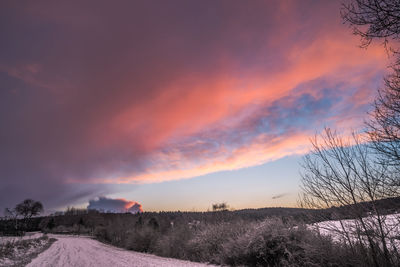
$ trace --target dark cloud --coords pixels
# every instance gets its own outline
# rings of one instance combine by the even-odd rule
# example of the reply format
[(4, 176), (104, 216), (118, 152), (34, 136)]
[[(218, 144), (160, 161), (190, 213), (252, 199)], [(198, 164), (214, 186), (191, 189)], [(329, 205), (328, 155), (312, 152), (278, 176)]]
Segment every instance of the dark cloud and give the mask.
[(98, 198), (90, 200), (89, 199), (89, 204), (86, 209), (91, 209), (98, 210), (103, 212), (122, 213), (129, 212), (134, 213), (143, 212), (142, 205), (134, 201), (131, 201), (123, 199), (115, 199), (104, 197), (98, 197)]

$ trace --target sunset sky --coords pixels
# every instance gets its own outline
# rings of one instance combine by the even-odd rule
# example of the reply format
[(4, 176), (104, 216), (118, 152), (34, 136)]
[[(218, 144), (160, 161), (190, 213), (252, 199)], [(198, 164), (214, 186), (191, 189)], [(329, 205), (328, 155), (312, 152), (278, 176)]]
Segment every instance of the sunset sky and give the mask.
[(71, 206), (87, 206), (89, 201), (100, 197), (123, 199), (140, 203), (145, 211), (172, 210), (207, 210), (214, 202), (226, 202), (234, 209), (274, 206), (296, 206), (301, 156), (310, 149), (309, 138), (325, 127), (332, 127), (345, 134), (361, 127), (388, 65), (388, 58), (381, 44), (373, 44), (367, 49), (359, 48), (360, 41), (340, 18), (341, 1), (230, 1), (0, 1), (0, 209), (11, 207), (27, 197), (42, 201), (47, 210), (56, 210)]

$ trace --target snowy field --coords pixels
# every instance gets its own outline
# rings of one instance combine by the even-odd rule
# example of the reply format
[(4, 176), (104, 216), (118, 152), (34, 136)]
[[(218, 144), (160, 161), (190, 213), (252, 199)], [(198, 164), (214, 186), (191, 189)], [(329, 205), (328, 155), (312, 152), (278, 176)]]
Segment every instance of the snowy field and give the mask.
[(190, 267), (211, 266), (211, 265), (160, 257), (149, 254), (140, 253), (121, 249), (107, 245), (93, 239), (87, 237), (56, 235), (48, 235), (58, 240), (48, 249), (42, 253), (29, 264), (26, 266), (33, 267), (44, 267), (48, 266), (55, 267), (66, 267), (70, 266), (79, 267), (87, 267), (91, 266), (102, 267), (117, 267), (134, 266), (138, 267), (145, 266), (167, 266), (175, 267), (186, 266)]
[[(318, 231), (321, 235), (331, 236), (334, 241), (339, 242), (347, 242), (343, 233), (345, 232), (349, 233), (349, 236), (352, 242), (358, 240), (358, 234), (362, 228), (358, 220), (347, 219), (349, 220), (337, 220), (325, 221), (309, 225), (309, 228)], [(391, 214), (389, 215), (382, 216), (384, 231), (386, 235), (387, 243), (391, 245), (392, 248), (400, 249), (400, 214)], [(373, 216), (363, 218), (364, 222), (368, 229), (377, 229), (378, 225), (377, 222), (377, 218)], [(364, 236), (365, 242), (367, 238)]]

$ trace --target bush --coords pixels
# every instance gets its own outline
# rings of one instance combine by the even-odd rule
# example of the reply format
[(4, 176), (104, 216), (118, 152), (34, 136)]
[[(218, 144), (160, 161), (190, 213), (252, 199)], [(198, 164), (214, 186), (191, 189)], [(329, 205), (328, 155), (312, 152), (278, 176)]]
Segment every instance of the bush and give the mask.
[(107, 230), (105, 227), (101, 226), (96, 226), (94, 232), (94, 236), (98, 239), (102, 241), (110, 242), (112, 240), (108, 237)]
[(301, 226), (295, 226), (289, 222), (283, 223), (281, 219), (274, 218), (259, 222), (250, 223), (242, 221), (211, 223), (201, 223), (194, 227), (189, 223), (182, 223), (162, 232), (151, 223), (137, 225), (133, 227), (121, 223), (109, 225), (105, 227), (96, 227), (95, 234), (98, 239), (124, 248), (141, 252), (155, 253), (160, 256), (177, 258), (187, 260), (235, 266), (363, 266), (363, 256), (362, 251), (356, 248), (349, 249), (345, 244), (335, 244), (327, 237), (323, 237)]
[(182, 259), (190, 259), (195, 260), (188, 248), (188, 243), (190, 239), (191, 239), (193, 235), (193, 231), (189, 227), (185, 226), (179, 226), (181, 227), (176, 227), (172, 229), (164, 234), (160, 236), (156, 244), (155, 253), (160, 256), (166, 257), (170, 257)]
[(220, 264), (224, 261), (222, 259), (225, 252), (224, 247), (225, 243), (231, 240), (236, 240), (247, 228), (244, 223), (240, 222), (234, 223), (224, 223), (204, 225), (201, 229), (196, 232), (193, 238), (189, 241), (187, 246), (189, 255), (191, 260), (203, 262), (208, 262)]
[(362, 265), (361, 257), (357, 255), (356, 260), (353, 260), (346, 247), (333, 244), (329, 238), (321, 237), (303, 227), (295, 226), (288, 224), (283, 224), (280, 219), (272, 219), (257, 223), (246, 224), (242, 222), (228, 223), (223, 223), (215, 225), (206, 225), (200, 230), (195, 233), (193, 238), (186, 244), (186, 254), (190, 260), (236, 266), (358, 266)]
[(13, 254), (14, 250), (14, 246), (12, 242), (9, 241), (4, 244), (0, 245), (0, 258), (7, 258), (11, 256)]
[(144, 227), (139, 231), (135, 231), (129, 234), (125, 245), (125, 248), (141, 252), (154, 252), (156, 249), (156, 244), (159, 237), (159, 235), (158, 231), (156, 231), (151, 227)]

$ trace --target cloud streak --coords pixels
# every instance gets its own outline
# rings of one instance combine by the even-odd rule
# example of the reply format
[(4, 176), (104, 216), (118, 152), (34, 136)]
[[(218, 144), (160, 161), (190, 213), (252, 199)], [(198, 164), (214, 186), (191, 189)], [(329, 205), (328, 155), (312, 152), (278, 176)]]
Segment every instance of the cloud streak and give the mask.
[(288, 194), (286, 193), (281, 194), (275, 195), (271, 198), (274, 199), (279, 199), (284, 197)]

